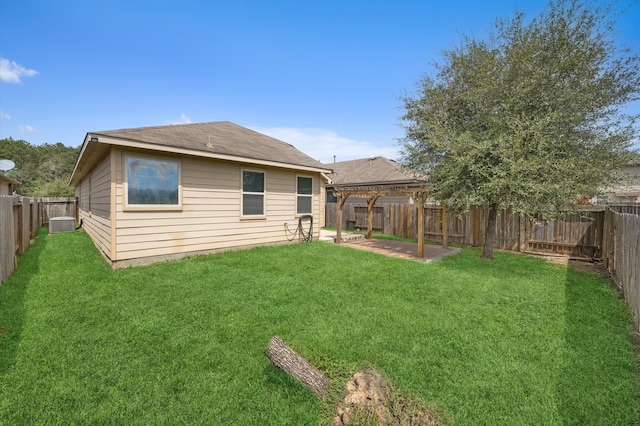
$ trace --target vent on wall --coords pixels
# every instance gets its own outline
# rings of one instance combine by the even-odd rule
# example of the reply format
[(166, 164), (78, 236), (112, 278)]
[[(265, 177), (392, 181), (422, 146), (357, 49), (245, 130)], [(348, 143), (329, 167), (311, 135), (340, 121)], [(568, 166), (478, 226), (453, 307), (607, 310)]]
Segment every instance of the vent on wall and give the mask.
[(75, 231), (75, 218), (71, 217), (55, 217), (49, 219), (49, 232), (50, 234), (62, 232), (66, 232)]

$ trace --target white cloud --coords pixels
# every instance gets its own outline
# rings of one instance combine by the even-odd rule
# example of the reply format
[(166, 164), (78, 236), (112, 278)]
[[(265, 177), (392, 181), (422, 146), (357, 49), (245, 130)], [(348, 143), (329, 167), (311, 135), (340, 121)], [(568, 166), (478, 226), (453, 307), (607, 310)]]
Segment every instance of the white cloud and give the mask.
[(5, 58), (0, 57), (0, 81), (17, 84), (21, 83), (21, 77), (29, 77), (33, 76), (38, 73), (34, 70), (26, 68), (18, 64), (14, 61), (11, 61)]
[(11, 116), (10, 115), (5, 113), (1, 110), (0, 111), (0, 118), (3, 119), (10, 120), (11, 118)]
[(381, 145), (370, 142), (351, 139), (341, 136), (330, 130), (314, 128), (291, 128), (287, 127), (257, 128), (253, 127), (254, 130), (293, 145), (299, 150), (313, 158), (325, 164), (331, 163), (335, 160), (339, 162), (368, 157), (383, 156), (392, 159), (398, 159), (398, 147), (391, 142), (387, 145)]
[(30, 132), (28, 133), (36, 132), (36, 129), (29, 125), (20, 125), (19, 128), (20, 131), (23, 132)]
[(188, 124), (192, 123), (192, 122), (191, 118), (184, 113), (181, 113), (180, 118), (178, 121), (170, 121), (169, 124), (172, 125), (184, 124)]

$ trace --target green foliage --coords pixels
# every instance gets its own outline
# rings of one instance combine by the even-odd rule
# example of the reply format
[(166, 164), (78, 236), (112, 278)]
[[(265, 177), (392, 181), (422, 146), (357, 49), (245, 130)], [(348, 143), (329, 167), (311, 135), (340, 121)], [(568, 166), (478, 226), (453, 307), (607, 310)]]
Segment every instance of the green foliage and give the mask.
[[(84, 232), (41, 235), (21, 259), (18, 269), (0, 288), (0, 406), (0, 424), (183, 424), (298, 425), (330, 424), (346, 380), (365, 364), (382, 373), (400, 393), (436, 409), (449, 424), (461, 425), (627, 425), (638, 424), (637, 367), (627, 307), (603, 277), (554, 266), (537, 258), (498, 252), (494, 262), (481, 261), (472, 250), (432, 263), (387, 258), (368, 252), (321, 242), (269, 247), (112, 271)], [(273, 335), (281, 336), (285, 342), (331, 378), (331, 395), (324, 401), (268, 361), (263, 351)]]
[(619, 47), (615, 42), (615, 23), (610, 20), (611, 7), (588, 1), (560, 0), (528, 23), (523, 14), (516, 14), (513, 19), (498, 19), (488, 40), (464, 39), (459, 47), (445, 51), (435, 79), (426, 75), (420, 82), (417, 95), (404, 97), (406, 135), (403, 141), (402, 163), (428, 177), (434, 199), (447, 203), (454, 211), (465, 211), (471, 203), (499, 209), (510, 207), (517, 213), (554, 215), (558, 210), (575, 206), (580, 195), (593, 195), (621, 178), (617, 172), (632, 158), (631, 145), (639, 133), (635, 123), (639, 116), (625, 116), (624, 105), (640, 96), (640, 57)]
[(0, 158), (10, 159), (16, 163), (16, 167), (6, 174), (21, 183), (16, 189), (19, 194), (29, 196), (74, 196), (73, 188), (68, 187), (68, 182), (71, 176), (79, 148), (66, 147), (61, 143), (37, 145), (33, 145), (26, 141), (8, 138), (0, 140)]
[(38, 197), (72, 197), (75, 193), (74, 188), (70, 187), (68, 183), (69, 178), (55, 178), (54, 180), (40, 184), (40, 181), (37, 181), (37, 184), (31, 195)]

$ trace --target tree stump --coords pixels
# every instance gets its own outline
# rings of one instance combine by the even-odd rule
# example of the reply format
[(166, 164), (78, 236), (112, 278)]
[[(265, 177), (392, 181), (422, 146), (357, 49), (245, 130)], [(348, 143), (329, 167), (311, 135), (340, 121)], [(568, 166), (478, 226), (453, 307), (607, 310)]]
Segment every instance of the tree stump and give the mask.
[(270, 341), (268, 346), (265, 351), (266, 355), (275, 366), (283, 370), (303, 383), (307, 386), (319, 397), (325, 396), (329, 389), (329, 379), (305, 359), (299, 355), (284, 343), (281, 338), (277, 336), (273, 336)]

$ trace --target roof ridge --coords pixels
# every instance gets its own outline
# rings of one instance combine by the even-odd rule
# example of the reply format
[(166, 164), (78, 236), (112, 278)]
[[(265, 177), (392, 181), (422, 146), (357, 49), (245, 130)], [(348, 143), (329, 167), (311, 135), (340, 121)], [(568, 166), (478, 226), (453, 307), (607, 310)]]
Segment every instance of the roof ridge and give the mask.
[(236, 126), (240, 126), (227, 120), (223, 120), (219, 121), (202, 122), (190, 123), (180, 123), (174, 124), (172, 123), (161, 125), (128, 128), (114, 129), (98, 131), (91, 131), (87, 133), (93, 134), (97, 134), (111, 132), (118, 132), (139, 131), (150, 130), (171, 127), (182, 127), (189, 126), (204, 125), (226, 123)]
[(388, 161), (399, 164), (398, 162), (392, 159), (382, 156), (375, 156), (371, 157), (367, 157), (349, 160), (346, 160), (338, 162), (329, 163), (325, 163), (325, 165), (344, 164), (358, 162), (371, 161), (380, 159), (383, 160)]

